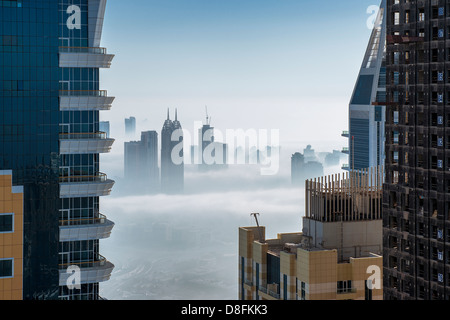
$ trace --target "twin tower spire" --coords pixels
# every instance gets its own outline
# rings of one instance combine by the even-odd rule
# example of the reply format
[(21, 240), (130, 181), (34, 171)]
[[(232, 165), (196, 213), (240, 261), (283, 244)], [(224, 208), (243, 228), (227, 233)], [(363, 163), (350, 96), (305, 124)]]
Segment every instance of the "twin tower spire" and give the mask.
[[(167, 120), (170, 120), (170, 108), (168, 108), (167, 115)], [(175, 121), (179, 121), (177, 119), (177, 107), (175, 110)]]
[(167, 115), (167, 119), (164, 124), (164, 128), (168, 129), (173, 127), (173, 129), (180, 129), (182, 128), (180, 123), (178, 120), (177, 109), (175, 109), (175, 120), (173, 121), (170, 120), (170, 110), (168, 107)]

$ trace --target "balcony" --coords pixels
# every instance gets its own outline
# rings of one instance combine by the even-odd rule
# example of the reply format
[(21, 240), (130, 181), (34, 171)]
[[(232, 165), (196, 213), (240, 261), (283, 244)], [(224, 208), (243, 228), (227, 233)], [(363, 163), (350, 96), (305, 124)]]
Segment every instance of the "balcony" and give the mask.
[[(114, 268), (114, 265), (101, 255), (97, 255), (99, 256), (97, 260), (92, 262), (78, 262), (63, 264), (59, 264), (59, 285), (63, 286), (67, 285), (67, 281), (69, 277), (74, 273), (72, 272), (67, 272), (69, 267), (75, 266), (80, 268), (80, 284), (95, 283), (101, 282), (109, 280), (112, 272)], [(71, 281), (70, 284), (74, 284)]]
[(349, 136), (349, 131), (343, 131), (341, 135), (343, 137), (344, 137), (348, 138)]
[(347, 147), (343, 147), (342, 151), (341, 152), (345, 154), (349, 154), (349, 148)]
[(100, 214), (98, 218), (87, 219), (65, 220), (60, 220), (60, 242), (71, 241), (80, 241), (100, 239), (104, 239), (109, 237), (114, 226), (114, 223), (106, 218), (105, 216)]
[(59, 66), (64, 68), (110, 68), (114, 55), (108, 54), (107, 53), (105, 48), (85, 47), (59, 47)]
[(60, 177), (60, 198), (66, 198), (89, 197), (106, 196), (110, 194), (115, 181), (111, 180), (107, 178), (106, 174), (100, 173), (98, 175), (92, 176), (68, 176)]
[(343, 164), (341, 168), (343, 170), (350, 170), (350, 168), (349, 164)]
[(60, 104), (60, 111), (88, 111), (92, 110), (95, 111), (110, 110), (115, 97), (109, 97), (106, 90), (59, 90)]
[(60, 134), (60, 154), (85, 154), (102, 153), (106, 153), (110, 152), (112, 146), (115, 140), (113, 139), (107, 138), (107, 134), (103, 132), (99, 132), (95, 133), (76, 133)]

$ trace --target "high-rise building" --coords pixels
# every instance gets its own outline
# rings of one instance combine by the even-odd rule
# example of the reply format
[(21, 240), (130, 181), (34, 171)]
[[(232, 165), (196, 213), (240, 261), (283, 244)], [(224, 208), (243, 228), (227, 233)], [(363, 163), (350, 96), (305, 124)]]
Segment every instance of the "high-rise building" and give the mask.
[(0, 184), (2, 191), (0, 194), (0, 300), (23, 300), (23, 243), (24, 239), (23, 232), (23, 187), (12, 185), (12, 171), (5, 170), (0, 172)]
[(304, 155), (298, 152), (297, 152), (292, 155), (291, 160), (291, 183), (294, 185), (298, 186), (302, 186), (303, 185), (305, 180), (304, 177), (304, 167), (305, 163), (304, 159)]
[(102, 132), (106, 133), (106, 137), (109, 138), (110, 138), (110, 122), (108, 121), (100, 121), (99, 124), (99, 128), (100, 132)]
[(276, 239), (266, 239), (264, 226), (250, 227), (239, 227), (239, 298), (245, 300), (379, 300), (383, 299), (382, 280), (383, 257), (380, 255), (383, 249), (382, 238), (382, 168), (377, 168), (353, 173), (346, 172), (342, 178), (340, 174), (306, 181), (305, 186), (305, 213), (302, 232), (279, 234)]
[(386, 13), (386, 2), (383, 0), (381, 4), (357, 80), (349, 106), (349, 131), (344, 131), (343, 136), (348, 138), (348, 147), (342, 151), (349, 154), (349, 162), (343, 169), (357, 170), (384, 165), (385, 153), (384, 149), (385, 141), (385, 132), (386, 70), (385, 63)]
[(164, 123), (161, 133), (161, 188), (162, 192), (171, 194), (174, 193), (181, 193), (184, 189), (184, 164), (183, 141), (183, 134), (181, 125), (178, 119), (177, 110), (176, 112), (174, 121), (170, 120), (170, 115), (168, 110), (167, 119)]
[(134, 137), (136, 133), (136, 118), (134, 117), (130, 117), (125, 119), (125, 133), (127, 137), (129, 137), (134, 138)]
[[(12, 185), (23, 185), (23, 221), (24, 225), (23, 262), (23, 299), (99, 299), (99, 283), (109, 279), (114, 266), (100, 255), (99, 240), (108, 237), (114, 224), (99, 213), (99, 197), (109, 194), (114, 183), (99, 171), (99, 154), (109, 151), (114, 140), (99, 131), (99, 111), (110, 109), (114, 98), (107, 95), (106, 91), (100, 89), (99, 69), (110, 67), (113, 56), (100, 46), (106, 0), (44, 0), (0, 1), (0, 16), (9, 18), (2, 19), (0, 61), (0, 66), (3, 72), (0, 82), (0, 104), (2, 108), (0, 139), (0, 170), (13, 170)], [(69, 267), (79, 267), (79, 282), (72, 286), (67, 285)]]
[(199, 138), (197, 150), (193, 149), (198, 153), (194, 155), (198, 164), (199, 171), (205, 171), (223, 169), (228, 167), (227, 162), (228, 152), (228, 148), (227, 144), (215, 141), (214, 131), (214, 127), (211, 126), (211, 118), (207, 114), (205, 123), (198, 131), (198, 138)]
[[(324, 171), (323, 166), (320, 162), (312, 160), (306, 161), (305, 155), (297, 152), (291, 156), (291, 181), (292, 185), (304, 187), (304, 181), (311, 178), (315, 176), (319, 176), (323, 175)], [(317, 159), (315, 155), (311, 156), (311, 153), (305, 152), (309, 155), (309, 159)], [(310, 148), (305, 149), (307, 152)]]
[(158, 149), (158, 133), (155, 131), (147, 131), (141, 133), (141, 141), (124, 142), (125, 151), (124, 149), (124, 173), (127, 183), (133, 186), (133, 190), (138, 189), (143, 192), (154, 192), (160, 190), (159, 178)]
[(448, 105), (450, 101), (448, 88), (450, 71), (447, 65), (450, 61), (448, 20), (450, 16), (450, 1), (401, 1), (387, 0), (387, 113), (386, 136), (386, 181), (383, 198), (384, 264), (384, 291), (385, 299), (408, 299), (429, 300), (450, 298), (450, 229), (448, 224), (450, 209), (450, 160), (448, 152), (450, 145), (450, 116)]

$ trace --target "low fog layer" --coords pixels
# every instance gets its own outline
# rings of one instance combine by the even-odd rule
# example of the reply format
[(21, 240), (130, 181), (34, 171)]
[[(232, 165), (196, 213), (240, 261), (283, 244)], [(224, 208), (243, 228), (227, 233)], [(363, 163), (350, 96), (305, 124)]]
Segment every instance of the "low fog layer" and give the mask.
[[(290, 155), (296, 151), (302, 152), (305, 144), (295, 150), (282, 150), (279, 174), (272, 176), (261, 176), (258, 165), (232, 165), (226, 170), (199, 174), (194, 166), (187, 166), (185, 176), (185, 195), (148, 195), (126, 196), (121, 181), (121, 165), (123, 156), (119, 153), (107, 155), (102, 161), (103, 170), (118, 182), (111, 196), (101, 199), (101, 212), (116, 224), (110, 238), (100, 242), (100, 253), (116, 265), (111, 279), (100, 285), (102, 296), (108, 299), (161, 299), (166, 300), (175, 299), (198, 300), (205, 299), (234, 300), (238, 298), (238, 228), (242, 226), (253, 226), (257, 224), (250, 213), (257, 212), (261, 214), (259, 218), (260, 224), (266, 226), (266, 238), (275, 238), (278, 233), (302, 231), (301, 218), (304, 213), (304, 190), (300, 187), (292, 187), (290, 177)], [(341, 171), (338, 166), (325, 168), (325, 174)]]

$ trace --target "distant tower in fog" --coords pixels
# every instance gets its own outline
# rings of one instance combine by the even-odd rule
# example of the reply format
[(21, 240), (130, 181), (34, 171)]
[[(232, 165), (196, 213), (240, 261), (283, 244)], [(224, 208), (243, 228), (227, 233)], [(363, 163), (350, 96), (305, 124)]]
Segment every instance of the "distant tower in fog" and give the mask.
[(110, 138), (110, 122), (108, 121), (100, 121), (99, 124), (99, 128), (100, 132), (105, 132), (107, 138)]
[[(180, 131), (180, 137), (176, 141), (172, 141), (172, 135), (178, 130), (183, 130), (181, 124), (178, 120), (177, 109), (175, 112), (175, 121), (170, 121), (170, 114), (168, 109), (167, 119), (164, 123), (161, 134), (161, 190), (165, 193), (181, 193), (184, 188), (184, 160), (180, 163), (173, 163), (177, 160), (175, 157), (183, 159), (183, 145), (182, 147), (183, 137), (182, 132)], [(172, 158), (172, 153), (174, 153), (174, 158)]]
[(135, 117), (125, 118), (125, 132), (127, 137), (131, 137), (132, 139), (135, 135), (136, 131), (136, 119)]
[(199, 165), (198, 167), (200, 171), (204, 171), (222, 169), (227, 168), (227, 158), (228, 146), (223, 143), (215, 141), (214, 132), (214, 127), (211, 126), (211, 117), (208, 115), (208, 111), (206, 109), (206, 121), (204, 125), (198, 130), (199, 134), (199, 140), (198, 145), (199, 147), (197, 156), (199, 161)]

